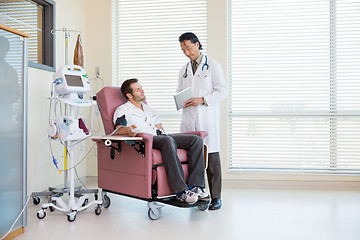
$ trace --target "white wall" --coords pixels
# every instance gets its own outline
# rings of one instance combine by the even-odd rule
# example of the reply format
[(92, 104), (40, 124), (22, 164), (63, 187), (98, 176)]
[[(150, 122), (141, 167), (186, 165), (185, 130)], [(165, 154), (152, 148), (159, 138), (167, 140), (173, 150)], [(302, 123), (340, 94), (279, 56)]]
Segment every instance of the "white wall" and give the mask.
[[(91, 87), (98, 91), (104, 86), (112, 86), (112, 43), (111, 4), (111, 0), (105, 0), (101, 1), (101, 7), (99, 7), (99, 1), (95, 0), (87, 0), (85, 9), (86, 19), (86, 43), (87, 49), (86, 56), (86, 69), (88, 74), (93, 77), (95, 76), (95, 67), (99, 66), (101, 69), (101, 77), (103, 82), (99, 80)], [(87, 176), (97, 176), (97, 169), (96, 146), (88, 158), (86, 163), (87, 167)], [(104, 134), (102, 123), (99, 115), (95, 115), (94, 120), (94, 130), (96, 130), (100, 127), (100, 131), (93, 131), (94, 134), (100, 135)], [(94, 143), (90, 141), (89, 147)]]

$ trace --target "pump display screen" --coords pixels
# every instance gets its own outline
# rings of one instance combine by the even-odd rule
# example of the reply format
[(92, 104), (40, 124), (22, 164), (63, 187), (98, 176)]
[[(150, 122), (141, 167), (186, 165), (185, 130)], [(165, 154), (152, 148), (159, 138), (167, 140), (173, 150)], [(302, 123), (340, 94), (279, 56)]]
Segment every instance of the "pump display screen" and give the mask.
[(65, 78), (68, 86), (77, 87), (84, 87), (83, 82), (81, 78), (81, 76), (71, 75), (66, 75), (65, 73)]

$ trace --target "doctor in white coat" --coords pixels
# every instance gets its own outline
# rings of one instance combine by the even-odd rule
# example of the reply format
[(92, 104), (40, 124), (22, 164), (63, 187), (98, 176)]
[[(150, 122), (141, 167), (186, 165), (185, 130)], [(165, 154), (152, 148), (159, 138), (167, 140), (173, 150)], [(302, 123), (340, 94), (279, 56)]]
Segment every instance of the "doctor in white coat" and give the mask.
[(202, 45), (197, 37), (194, 33), (188, 32), (181, 35), (179, 38), (180, 45), (183, 52), (190, 60), (181, 69), (179, 73), (177, 93), (189, 87), (192, 89), (193, 98), (185, 102), (184, 108), (182, 112), (181, 128), (180, 132), (197, 131), (207, 131), (209, 136), (205, 139), (205, 143), (208, 147), (208, 162), (207, 175), (211, 197), (211, 202), (208, 210), (216, 210), (221, 208), (221, 180), (220, 143), (220, 103), (226, 96), (226, 88), (222, 70), (219, 63), (202, 54), (199, 50), (202, 50)]

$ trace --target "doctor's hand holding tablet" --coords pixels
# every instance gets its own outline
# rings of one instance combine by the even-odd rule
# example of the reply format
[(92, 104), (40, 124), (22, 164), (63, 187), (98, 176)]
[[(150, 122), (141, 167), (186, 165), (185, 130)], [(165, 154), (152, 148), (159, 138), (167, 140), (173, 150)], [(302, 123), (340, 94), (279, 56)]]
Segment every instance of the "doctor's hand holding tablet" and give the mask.
[(191, 88), (189, 87), (181, 91), (174, 95), (175, 103), (178, 111), (179, 110), (183, 108), (186, 108), (190, 106), (195, 106), (205, 104), (205, 101), (203, 97), (193, 97)]
[(202, 97), (198, 97), (196, 98), (192, 98), (184, 102), (184, 108), (186, 108), (190, 106), (194, 106), (201, 105), (205, 104), (204, 98)]

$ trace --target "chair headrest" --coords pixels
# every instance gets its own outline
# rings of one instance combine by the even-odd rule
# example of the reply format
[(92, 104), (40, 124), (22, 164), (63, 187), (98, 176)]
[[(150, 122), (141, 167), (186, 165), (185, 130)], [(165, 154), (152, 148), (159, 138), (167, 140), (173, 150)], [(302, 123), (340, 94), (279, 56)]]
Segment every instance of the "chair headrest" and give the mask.
[(100, 91), (96, 94), (98, 107), (100, 112), (104, 127), (105, 134), (109, 134), (113, 132), (114, 130), (113, 115), (117, 107), (127, 102), (127, 99), (123, 96), (121, 92), (120, 87), (106, 86)]

